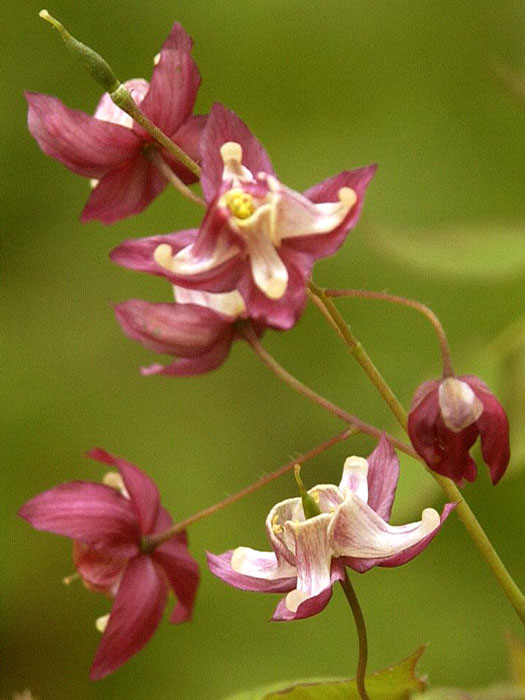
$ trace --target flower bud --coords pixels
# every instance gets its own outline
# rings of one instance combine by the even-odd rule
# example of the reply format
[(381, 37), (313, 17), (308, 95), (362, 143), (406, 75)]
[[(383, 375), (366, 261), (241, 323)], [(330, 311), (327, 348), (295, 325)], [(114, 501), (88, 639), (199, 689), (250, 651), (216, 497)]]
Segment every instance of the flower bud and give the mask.
[(508, 421), (504, 409), (485, 384), (475, 376), (466, 375), (425, 382), (416, 390), (408, 419), (408, 432), (414, 448), (432, 470), (450, 478), (461, 485), (463, 480), (474, 481), (477, 475), (476, 465), (469, 453), (479, 434), (481, 440), (482, 455), (489, 468), (492, 481), (494, 485), (502, 478), (510, 458)]

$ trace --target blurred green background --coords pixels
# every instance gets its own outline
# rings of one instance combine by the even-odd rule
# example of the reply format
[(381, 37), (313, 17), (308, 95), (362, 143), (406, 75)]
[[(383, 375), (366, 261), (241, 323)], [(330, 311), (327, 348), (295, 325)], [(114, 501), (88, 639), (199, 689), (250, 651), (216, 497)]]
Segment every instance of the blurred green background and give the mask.
[[(0, 633), (0, 698), (27, 687), (43, 700), (220, 698), (248, 686), (297, 677), (353, 674), (357, 656), (356, 631), (339, 590), (322, 616), (291, 624), (268, 624), (278, 597), (246, 593), (227, 587), (204, 569), (204, 550), (218, 552), (243, 544), (266, 550), (264, 519), (273, 502), (296, 493), (290, 476), (190, 530), (191, 549), (202, 564), (202, 581), (193, 623), (176, 628), (164, 621), (150, 644), (114, 676), (92, 685), (87, 674), (98, 640), (94, 619), (108, 611), (108, 602), (74, 583), (67, 589), (60, 580), (73, 569), (69, 541), (34, 531), (14, 514), (23, 501), (61, 481), (100, 478), (104, 471), (82, 455), (97, 444), (143, 467), (159, 484), (164, 502), (177, 520), (216, 501), (341, 430), (339, 422), (280, 385), (245, 346), (237, 343), (226, 365), (213, 374), (194, 379), (142, 378), (137, 369), (157, 358), (122, 335), (109, 303), (135, 297), (168, 301), (171, 291), (164, 281), (116, 268), (107, 252), (124, 238), (167, 232), (199, 224), (200, 211), (169, 189), (143, 214), (109, 227), (77, 221), (90, 185), (43, 155), (26, 130), (25, 88), (55, 95), (72, 107), (93, 111), (100, 90), (68, 55), (57, 34), (38, 19), (39, 1), (25, 0), (3, 9), (1, 131), (2, 135), (3, 301), (3, 482), (0, 490), (2, 546)], [(498, 75), (498, 65), (525, 74), (525, 7), (522, 0), (344, 0), (154, 1), (55, 0), (47, 8), (78, 37), (104, 54), (121, 79), (150, 75), (152, 60), (176, 19), (195, 39), (194, 54), (204, 77), (197, 108), (203, 113), (218, 99), (237, 112), (265, 144), (283, 181), (298, 191), (340, 170), (378, 162), (380, 167), (369, 191), (362, 220), (338, 255), (315, 266), (315, 281), (326, 286), (366, 287), (416, 297), (433, 308), (446, 326), (458, 373), (479, 373), (499, 394), (512, 416), (514, 461), (502, 483), (492, 490), (485, 467), (465, 494), (515, 578), (524, 587), (525, 384), (524, 105)], [(477, 686), (506, 676), (504, 631), (520, 632), (520, 623), (453, 514), (432, 546), (408, 566), (353, 576), (369, 628), (371, 670), (389, 665), (427, 641), (429, 646), (420, 666), (435, 684)], [(358, 416), (398, 434), (398, 429), (377, 394), (314, 309), (309, 309), (297, 327), (287, 334), (267, 333), (263, 343), (296, 375)], [(339, 307), (405, 405), (419, 381), (439, 375), (439, 351), (431, 329), (415, 312), (370, 301), (346, 300)], [(404, 461), (395, 516), (399, 523), (442, 501), (432, 482), (416, 462)], [(355, 438), (308, 464), (302, 472), (307, 485), (338, 480), (345, 456), (369, 453), (374, 445), (368, 438)]]

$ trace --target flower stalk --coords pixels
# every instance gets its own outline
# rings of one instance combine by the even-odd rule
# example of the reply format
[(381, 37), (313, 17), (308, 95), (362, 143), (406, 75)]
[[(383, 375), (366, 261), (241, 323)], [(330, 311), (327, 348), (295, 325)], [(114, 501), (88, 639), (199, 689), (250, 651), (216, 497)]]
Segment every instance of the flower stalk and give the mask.
[[(474, 544), (493, 573), (500, 587), (525, 626), (525, 597), (506, 568), (470, 507), (456, 485), (448, 478), (428, 470), (440, 487), (447, 498), (457, 504), (456, 511)], [(330, 319), (330, 326), (338, 328), (338, 333), (346, 343), (351, 353), (357, 360), (388, 405), (403, 428), (407, 431), (407, 413), (377, 369), (360, 343), (355, 337), (335, 305), (322, 288), (310, 281), (309, 285), (310, 293), (316, 296), (320, 303), (316, 304), (326, 318)]]
[(153, 149), (148, 150), (144, 149), (144, 155), (171, 184), (185, 197), (194, 203), (205, 208), (206, 204), (204, 200), (196, 194), (174, 173), (157, 149)]
[(357, 690), (361, 700), (370, 700), (366, 690), (365, 683), (366, 669), (368, 657), (368, 648), (366, 627), (363, 614), (357, 596), (346, 571), (345, 576), (340, 582), (341, 587), (350, 606), (354, 619), (358, 636), (359, 650), (359, 655), (355, 681), (356, 682)]
[(149, 549), (153, 549), (164, 542), (168, 541), (191, 525), (212, 515), (253, 493), (292, 470), (298, 465), (302, 464), (327, 450), (334, 445), (346, 440), (358, 431), (354, 428), (350, 428), (338, 434), (296, 458), (291, 460), (273, 472), (265, 475), (248, 486), (223, 500), (188, 517), (184, 520), (177, 523), (164, 532), (148, 536), (146, 545)]

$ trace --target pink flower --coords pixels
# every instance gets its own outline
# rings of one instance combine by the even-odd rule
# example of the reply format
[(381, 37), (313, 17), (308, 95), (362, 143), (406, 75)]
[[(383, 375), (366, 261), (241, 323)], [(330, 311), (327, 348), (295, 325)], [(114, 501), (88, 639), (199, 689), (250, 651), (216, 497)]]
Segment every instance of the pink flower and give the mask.
[(483, 458), (489, 467), (492, 481), (494, 485), (501, 479), (510, 461), (509, 427), (506, 415), (502, 406), (483, 381), (474, 376), (466, 375), (425, 382), (419, 386), (414, 395), (408, 420), (408, 432), (414, 448), (432, 470), (450, 478), (462, 486), (463, 480), (474, 481), (477, 475), (476, 464), (468, 452), (480, 435)]
[(293, 498), (280, 502), (271, 509), (266, 520), (266, 531), (274, 552), (260, 552), (243, 546), (219, 555), (208, 554), (208, 564), (211, 571), (228, 584), (243, 590), (288, 593), (279, 603), (273, 615), (273, 620), (292, 620), (311, 616), (323, 610), (330, 599), (333, 584), (344, 577), (344, 565), (363, 573), (375, 565), (389, 567), (404, 564), (422, 551), (437, 533), (454, 504), (446, 504), (441, 517), (434, 509), (424, 509), (421, 521), (401, 526), (393, 526), (388, 523), (399, 474), (399, 464), (394, 451), (384, 435), (369, 458), (351, 457), (346, 460), (341, 481), (338, 486), (327, 484), (318, 485), (308, 492), (318, 504), (321, 514), (305, 519), (301, 498)]
[[(75, 173), (93, 179), (95, 186), (81, 215), (83, 221), (96, 219), (108, 224), (130, 215), (139, 213), (165, 188), (166, 181), (147, 157), (147, 152), (157, 148), (162, 157), (185, 183), (195, 182), (195, 177), (168, 153), (156, 145), (152, 138), (125, 113), (113, 104), (107, 92), (101, 99), (93, 116), (68, 108), (57, 98), (37, 93), (27, 92), (26, 97), (29, 104), (28, 126), (31, 133), (46, 154), (58, 160)], [(205, 121), (205, 116), (193, 116), (192, 112), (200, 82), (199, 72), (191, 56), (192, 40), (179, 24), (175, 23), (160, 53), (152, 74), (151, 83), (141, 79), (128, 80), (125, 84), (145, 115), (161, 129), (194, 160), (198, 160), (199, 152), (198, 144)]]
[(65, 483), (40, 494), (22, 506), (18, 513), (35, 528), (70, 537), (74, 542), (74, 559), (77, 570), (88, 588), (114, 598), (111, 612), (100, 627), (104, 631), (89, 676), (96, 681), (113, 672), (143, 647), (155, 632), (165, 609), (169, 587), (175, 592), (177, 602), (170, 619), (173, 624), (190, 620), (199, 581), (198, 565), (188, 551), (185, 532), (153, 549), (147, 547), (147, 535), (164, 531), (172, 524), (171, 517), (160, 504), (158, 489), (151, 479), (135, 466), (100, 449), (93, 449), (87, 456), (117, 468), (121, 478), (115, 472), (107, 475), (119, 489), (103, 484), (81, 481)]
[(377, 166), (342, 172), (300, 194), (287, 188), (277, 179), (266, 151), (237, 115), (216, 103), (210, 113), (201, 141), (202, 161), (202, 188), (208, 205), (201, 229), (183, 232), (188, 242), (181, 247), (176, 234), (164, 237), (164, 241), (145, 239), (127, 241), (113, 252), (112, 259), (125, 267), (163, 275), (178, 286), (214, 293), (237, 290), (245, 303), (244, 317), (280, 329), (288, 329), (296, 323), (306, 304), (306, 284), (315, 260), (333, 254), (342, 244), (348, 233), (357, 223), (363, 204), (364, 194)]

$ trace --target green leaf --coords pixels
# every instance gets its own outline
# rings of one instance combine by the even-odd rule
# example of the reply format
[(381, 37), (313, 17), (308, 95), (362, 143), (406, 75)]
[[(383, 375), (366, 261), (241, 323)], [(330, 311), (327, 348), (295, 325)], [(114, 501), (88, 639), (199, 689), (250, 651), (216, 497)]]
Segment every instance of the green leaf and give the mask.
[[(229, 697), (228, 700), (359, 700), (355, 680), (346, 680), (314, 679), (307, 681), (275, 684), (244, 692)], [(413, 692), (425, 690), (425, 682), (416, 675), (415, 667), (425, 648), (421, 647), (411, 655), (397, 664), (391, 667), (370, 675), (366, 679), (366, 689), (372, 700), (408, 700)]]
[(412, 700), (525, 700), (525, 689), (521, 686), (508, 683), (501, 683), (485, 689), (471, 691), (455, 688), (444, 688), (436, 687), (421, 695), (414, 696)]
[(506, 225), (496, 223), (477, 228), (469, 227), (431, 231), (421, 230), (417, 231), (375, 230), (369, 240), (375, 248), (379, 248), (382, 255), (386, 255), (419, 272), (469, 282), (482, 279), (484, 283), (493, 279), (519, 278), (525, 270), (525, 225)]

